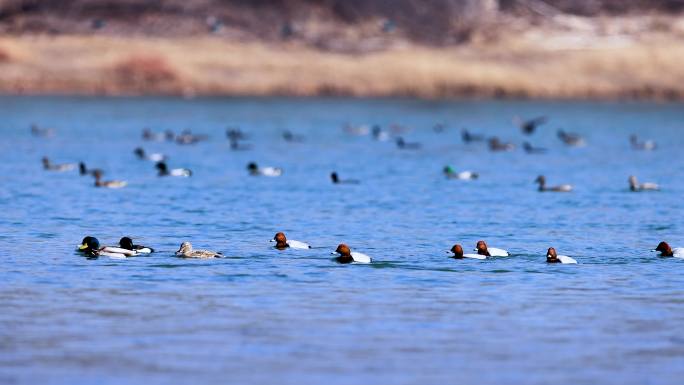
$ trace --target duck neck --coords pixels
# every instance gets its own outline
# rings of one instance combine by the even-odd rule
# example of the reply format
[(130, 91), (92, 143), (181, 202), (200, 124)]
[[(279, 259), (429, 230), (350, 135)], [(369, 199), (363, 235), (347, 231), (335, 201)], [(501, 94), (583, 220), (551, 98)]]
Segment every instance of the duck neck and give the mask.
[(276, 246), (274, 246), (278, 249), (285, 249), (289, 247), (289, 245), (285, 242), (287, 241), (277, 241)]

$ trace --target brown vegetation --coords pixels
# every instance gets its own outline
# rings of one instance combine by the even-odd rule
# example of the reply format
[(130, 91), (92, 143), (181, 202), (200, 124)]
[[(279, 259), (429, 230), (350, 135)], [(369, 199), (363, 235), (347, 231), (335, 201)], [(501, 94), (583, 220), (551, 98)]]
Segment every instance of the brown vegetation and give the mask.
[(178, 80), (178, 76), (165, 59), (159, 56), (148, 55), (137, 55), (131, 56), (119, 62), (113, 66), (113, 72), (116, 80), (123, 89), (150, 90), (158, 90), (163, 87)]

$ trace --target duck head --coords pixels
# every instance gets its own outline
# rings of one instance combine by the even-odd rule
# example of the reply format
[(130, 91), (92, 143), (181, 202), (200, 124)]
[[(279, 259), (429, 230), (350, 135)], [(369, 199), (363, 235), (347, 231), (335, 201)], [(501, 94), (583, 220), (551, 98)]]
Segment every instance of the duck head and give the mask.
[(124, 249), (131, 250), (133, 250), (133, 242), (131, 238), (129, 237), (122, 237), (119, 242), (119, 246)]
[(638, 187), (638, 183), (637, 179), (634, 175), (630, 175), (632, 176), (629, 176), (628, 181), (630, 186), (630, 190), (632, 191), (636, 191)]
[(335, 184), (339, 183), (339, 178), (337, 173), (336, 172), (332, 172), (330, 175), (330, 177), (333, 183)]
[(163, 162), (158, 162), (155, 166), (158, 171), (158, 175), (160, 176), (167, 175), (168, 173), (168, 168), (165, 162), (161, 161)]
[(48, 158), (46, 157), (44, 157), (41, 159), (44, 169), (49, 169), (50, 165), (50, 162)]
[(662, 252), (661, 253), (662, 256), (673, 256), (673, 252), (669, 244), (663, 241), (664, 242), (660, 242), (654, 251)]
[(145, 152), (142, 147), (137, 147), (134, 151), (134, 153), (138, 158), (143, 159), (145, 156)]
[(456, 244), (451, 248), (450, 252), (454, 254), (453, 257), (453, 258), (458, 259), (462, 259), (463, 257), (463, 249), (461, 245), (460, 244)]
[(247, 169), (250, 173), (251, 174), (258, 174), (258, 166), (255, 162), (251, 162), (247, 165)]
[(178, 255), (190, 254), (192, 251), (192, 246), (190, 242), (183, 242), (180, 246), (179, 250), (175, 253)]
[(88, 254), (91, 254), (95, 252), (100, 249), (100, 244), (98, 239), (94, 237), (90, 236), (87, 236), (83, 238), (82, 243), (78, 248), (80, 252), (81, 251)]
[(554, 263), (559, 262), (559, 261), (555, 248), (552, 247), (547, 250), (547, 256), (546, 254), (547, 262), (550, 263)]
[(276, 248), (281, 250), (288, 247), (287, 240), (285, 234), (282, 232), (278, 232), (271, 241), (276, 243), (275, 249)]
[(337, 262), (342, 263), (349, 263), (353, 262), (353, 258), (351, 255), (351, 251), (349, 247), (345, 244), (339, 244), (335, 252), (339, 255), (336, 259)]
[(485, 241), (481, 240), (477, 242), (475, 252), (476, 250), (479, 255), (490, 256)]

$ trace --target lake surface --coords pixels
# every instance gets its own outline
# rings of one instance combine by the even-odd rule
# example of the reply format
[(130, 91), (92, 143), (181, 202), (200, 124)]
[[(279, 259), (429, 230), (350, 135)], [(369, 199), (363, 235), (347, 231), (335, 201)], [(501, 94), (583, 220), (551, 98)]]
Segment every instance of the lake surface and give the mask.
[[(682, 204), (684, 193), (684, 107), (678, 104), (548, 102), (435, 102), (404, 100), (291, 99), (118, 99), (1, 97), (0, 244), (3, 248), (0, 285), (0, 383), (9, 384), (267, 384), (514, 384), (679, 384), (684, 376), (684, 260), (650, 253), (660, 240), (684, 247)], [(124, 234), (159, 251), (146, 257), (87, 260), (73, 250), (85, 235), (94, 235), (104, 244), (115, 244)], [(344, 123), (410, 126), (405, 140), (423, 143), (419, 151), (399, 150), (394, 144), (343, 132)], [(91, 177), (43, 171), (40, 160), (45, 154), (57, 163), (82, 161), (106, 171), (105, 179), (126, 179), (130, 185), (118, 190), (95, 188)], [(551, 151), (531, 156), (520, 150), (492, 154), (483, 143), (463, 144), (460, 127), (519, 144), (526, 140)], [(480, 239), (511, 252), (512, 256), (481, 261), (449, 259), (445, 251), (458, 242), (470, 251)], [(132, 155), (136, 146), (170, 155), (169, 166), (193, 169), (192, 178), (159, 178), (152, 164)], [(189, 146), (141, 140), (142, 127), (208, 134), (210, 140)], [(371, 265), (339, 265), (329, 255), (341, 241), (375, 258)], [(182, 242), (225, 252), (224, 260), (182, 260), (172, 256)], [(514, 115), (547, 115), (552, 119), (529, 138), (510, 122)], [(276, 251), (268, 241), (278, 231), (313, 245), (311, 250)], [(224, 131), (230, 125), (249, 133), (250, 151), (231, 151)], [(567, 194), (539, 193), (532, 181), (543, 173), (551, 184), (572, 183), (576, 191)], [(244, 167), (251, 161), (285, 169), (282, 178), (250, 177)], [(626, 182), (630, 174), (661, 184), (661, 192), (631, 193)], [(556, 137), (557, 127), (584, 135), (589, 145), (582, 148), (565, 147)], [(445, 165), (480, 173), (476, 181), (446, 180), (440, 172)], [(545, 252), (549, 246), (580, 261), (578, 265), (545, 264)], [(658, 141), (657, 151), (633, 151), (627, 139), (631, 133)], [(54, 138), (33, 137), (28, 130), (31, 122), (57, 130)], [(360, 185), (332, 185), (328, 174), (335, 169), (342, 178), (360, 179)], [(286, 143), (280, 135), (286, 128), (305, 137), (304, 143)], [(448, 128), (440, 134), (431, 128), (440, 121)]]

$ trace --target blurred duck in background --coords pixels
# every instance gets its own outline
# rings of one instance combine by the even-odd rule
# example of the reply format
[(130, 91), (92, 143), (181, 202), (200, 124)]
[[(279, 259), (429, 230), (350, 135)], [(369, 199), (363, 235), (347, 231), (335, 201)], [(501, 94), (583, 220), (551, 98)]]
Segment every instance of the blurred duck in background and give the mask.
[(552, 186), (550, 187), (546, 186), (546, 180), (545, 176), (541, 175), (535, 179), (535, 183), (539, 184), (538, 191), (543, 192), (569, 192), (573, 190), (573, 186), (569, 184), (564, 184), (556, 186)]
[(635, 175), (631, 175), (628, 179), (630, 190), (634, 192), (645, 191), (656, 191), (660, 189), (658, 184), (650, 182), (639, 184)]
[(155, 162), (161, 162), (167, 160), (167, 158), (164, 154), (158, 153), (146, 153), (144, 149), (140, 147), (139, 147), (134, 150), (134, 154), (141, 160), (145, 160)]
[(464, 254), (463, 247), (459, 244), (455, 244), (451, 249), (450, 251), (447, 251), (447, 254), (453, 254), (451, 258), (458, 259), (462, 259), (467, 258), (474, 259), (478, 259), (482, 260), (487, 258), (487, 256), (486, 255), (474, 254)]
[(107, 181), (102, 181), (102, 172), (99, 170), (94, 170), (93, 175), (95, 179), (95, 187), (112, 188), (110, 189), (122, 188), (128, 185), (126, 181), (115, 180)]
[(577, 264), (576, 260), (568, 256), (562, 255), (558, 255), (556, 252), (555, 248), (552, 247), (547, 250), (546, 258), (546, 262), (549, 263), (573, 264)]
[(30, 127), (30, 131), (33, 136), (49, 138), (47, 137), (53, 137), (55, 134), (55, 130), (51, 128), (46, 128), (40, 127), (36, 124), (32, 124)]
[(81, 176), (88, 175), (95, 176), (96, 172), (103, 176), (104, 172), (102, 169), (88, 169), (84, 162), (80, 162), (79, 165), (79, 173)]
[(511, 151), (515, 149), (515, 145), (511, 143), (502, 143), (498, 137), (491, 137), (488, 142), (490, 151), (497, 152), (507, 151)]
[(158, 176), (186, 177), (192, 176), (192, 170), (185, 168), (181, 168), (169, 169), (166, 162), (158, 162), (155, 166), (158, 171)]
[(357, 180), (353, 179), (340, 179), (337, 173), (338, 172), (333, 171), (330, 175), (331, 180), (333, 184), (357, 184), (361, 183)]
[(277, 249), (282, 250), (289, 248), (296, 249), (311, 249), (311, 246), (307, 243), (294, 240), (288, 240), (283, 232), (279, 232), (275, 234), (274, 238), (269, 241), (277, 243), (274, 247)]
[(281, 168), (273, 167), (265, 167), (261, 168), (254, 162), (250, 162), (247, 166), (250, 175), (254, 176), (258, 176), (277, 177), (282, 175), (283, 171)]
[(421, 144), (416, 142), (407, 142), (402, 138), (404, 137), (398, 137), (396, 140), (396, 144), (399, 149), (414, 150), (420, 149), (421, 148)]
[(560, 140), (566, 145), (576, 147), (580, 147), (586, 145), (585, 140), (579, 134), (573, 133), (569, 133), (562, 130), (558, 130), (557, 135)]
[(513, 119), (513, 123), (519, 127), (524, 134), (529, 135), (533, 134), (537, 128), (542, 125), (548, 121), (547, 117), (542, 116), (527, 120), (523, 119), (516, 115)]
[(637, 150), (641, 150), (650, 151), (655, 150), (657, 146), (655, 141), (651, 140), (646, 140), (642, 142), (639, 141), (637, 136), (635, 135), (631, 135), (630, 138), (630, 142), (632, 149)]
[(285, 130), (282, 135), (283, 139), (287, 142), (292, 142), (299, 143), (304, 142), (304, 137), (300, 135), (295, 134), (289, 130)]
[(42, 160), (43, 167), (45, 170), (52, 171), (61, 172), (74, 170), (76, 168), (76, 164), (72, 163), (59, 164), (55, 164), (51, 163), (49, 159), (47, 157), (43, 157)]
[(163, 133), (157, 133), (148, 128), (143, 128), (142, 138), (147, 141), (163, 141), (167, 138), (167, 134)]
[(443, 168), (443, 172), (445, 176), (449, 179), (469, 180), (473, 180), (478, 178), (480, 174), (469, 171), (456, 172), (452, 167), (447, 165)]
[(386, 141), (390, 139), (390, 135), (388, 131), (382, 129), (381, 126), (376, 124), (372, 128), (372, 135), (374, 140), (379, 141)]
[(532, 146), (529, 142), (524, 142), (523, 144), (523, 148), (527, 154), (539, 154), (546, 153), (547, 149)]
[(207, 140), (209, 136), (205, 135), (194, 135), (190, 130), (186, 129), (179, 135), (175, 139), (178, 144), (182, 145), (186, 145), (195, 144), (201, 141)]
[(461, 137), (463, 142), (466, 143), (484, 141), (484, 136), (479, 134), (474, 134), (472, 133), (468, 130), (464, 128), (464, 129), (461, 130)]

